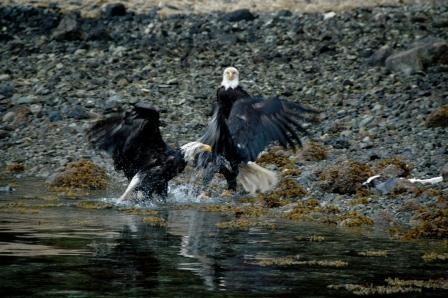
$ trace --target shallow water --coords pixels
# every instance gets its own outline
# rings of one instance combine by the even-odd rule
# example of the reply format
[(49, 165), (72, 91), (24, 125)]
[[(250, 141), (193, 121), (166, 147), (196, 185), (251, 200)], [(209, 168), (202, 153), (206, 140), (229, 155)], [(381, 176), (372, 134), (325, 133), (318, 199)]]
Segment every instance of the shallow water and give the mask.
[[(381, 233), (337, 228), (329, 226), (298, 223), (275, 218), (264, 218), (266, 222), (275, 223), (277, 227), (254, 227), (245, 231), (218, 229), (217, 223), (232, 219), (229, 215), (200, 211), (197, 204), (176, 210), (172, 208), (161, 208), (158, 215), (166, 220), (166, 226), (160, 227), (145, 223), (142, 215), (130, 214), (116, 207), (104, 209), (88, 209), (76, 207), (80, 200), (95, 201), (104, 201), (103, 197), (111, 194), (99, 193), (81, 198), (57, 198), (47, 193), (41, 182), (30, 181), (14, 186), (18, 189), (12, 193), (0, 193), (0, 297), (24, 296), (51, 297), (140, 297), (169, 296), (182, 297), (213, 296), (242, 297), (255, 296), (346, 297), (351, 294), (345, 290), (327, 288), (332, 284), (343, 284), (384, 285), (387, 277), (424, 280), (448, 277), (446, 262), (423, 262), (422, 254), (430, 251), (447, 252), (447, 243), (442, 241), (418, 241), (406, 242), (390, 239)], [(288, 266), (260, 266), (259, 261), (288, 256), (297, 261), (347, 261), (347, 266), (337, 268), (307, 263), (299, 263)], [(421, 293), (403, 293), (401, 297), (446, 297), (448, 291), (441, 289), (422, 289)], [(387, 250), (387, 256), (373, 257), (360, 256), (359, 252)], [(316, 241), (309, 241), (309, 236), (323, 236)], [(14, 201), (19, 204), (6, 206)]]

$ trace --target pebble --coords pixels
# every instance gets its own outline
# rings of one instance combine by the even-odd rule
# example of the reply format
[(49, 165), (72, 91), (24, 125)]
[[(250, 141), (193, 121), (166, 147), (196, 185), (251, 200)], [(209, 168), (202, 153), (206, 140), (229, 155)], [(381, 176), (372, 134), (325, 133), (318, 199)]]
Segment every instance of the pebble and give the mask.
[(8, 74), (0, 74), (0, 82), (3, 81), (9, 81), (11, 78), (12, 77)]
[(12, 111), (11, 111), (7, 112), (7, 113), (3, 115), (2, 120), (4, 122), (11, 122), (15, 119), (16, 113)]

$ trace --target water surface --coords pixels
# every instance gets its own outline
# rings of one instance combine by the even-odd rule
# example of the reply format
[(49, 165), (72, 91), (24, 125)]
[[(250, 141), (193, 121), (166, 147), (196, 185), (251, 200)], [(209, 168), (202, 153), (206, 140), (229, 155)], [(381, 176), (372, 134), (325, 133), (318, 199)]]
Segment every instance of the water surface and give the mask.
[[(215, 224), (233, 219), (230, 215), (201, 211), (198, 203), (183, 209), (161, 208), (157, 216), (165, 220), (167, 226), (154, 226), (143, 221), (144, 215), (131, 214), (116, 207), (104, 209), (88, 209), (76, 207), (80, 201), (102, 201), (105, 193), (79, 198), (57, 198), (47, 193), (40, 181), (27, 181), (16, 186), (17, 192), (0, 194), (0, 297), (154, 297), (158, 296), (181, 297), (250, 297), (294, 296), (301, 297), (348, 297), (350, 293), (342, 289), (332, 289), (327, 286), (342, 284), (384, 285), (387, 277), (417, 280), (448, 278), (446, 262), (423, 262), (422, 255), (427, 251), (447, 252), (447, 243), (442, 241), (417, 241), (407, 242), (389, 239), (386, 234), (343, 229), (330, 226), (292, 222), (278, 218), (266, 218), (262, 220), (277, 226), (253, 227), (243, 231), (218, 228)], [(446, 297), (448, 291), (441, 289), (422, 289), (421, 293), (403, 293), (401, 297)], [(261, 260), (288, 257), (305, 263), (298, 264), (261, 266)], [(347, 262), (343, 267), (322, 266), (305, 262), (318, 260)], [(359, 254), (368, 251), (388, 251), (386, 256), (368, 257)]]

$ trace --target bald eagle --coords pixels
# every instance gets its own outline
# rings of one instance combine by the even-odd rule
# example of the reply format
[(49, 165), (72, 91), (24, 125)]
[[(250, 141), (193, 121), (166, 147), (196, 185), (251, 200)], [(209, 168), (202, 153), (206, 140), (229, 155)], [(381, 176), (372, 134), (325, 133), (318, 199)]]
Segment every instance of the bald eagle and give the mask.
[(155, 193), (163, 198), (167, 197), (168, 182), (184, 170), (187, 162), (193, 160), (199, 153), (211, 151), (211, 146), (197, 142), (192, 142), (187, 148), (181, 149), (172, 148), (163, 141), (159, 128), (159, 111), (146, 103), (140, 102), (135, 105), (132, 110), (119, 114), (110, 116), (95, 123), (88, 132), (88, 138), (95, 148), (108, 152), (113, 159), (115, 170), (121, 170), (130, 182), (126, 190), (119, 200), (129, 199), (133, 191), (142, 191), (145, 197), (150, 197)]
[[(217, 171), (225, 176), (228, 186), (228, 190), (236, 190), (237, 182), (241, 183), (245, 190), (251, 193), (264, 192), (272, 189), (277, 184), (277, 177), (275, 173), (260, 166), (254, 162), (258, 156), (269, 144), (277, 142), (284, 147), (294, 148), (302, 143), (297, 132), (307, 133), (300, 123), (305, 113), (315, 113), (316, 111), (306, 108), (299, 104), (275, 97), (267, 99), (260, 97), (251, 97), (239, 84), (239, 71), (233, 67), (229, 67), (224, 70), (222, 83), (217, 92), (217, 99), (215, 111), (204, 134), (198, 141), (211, 146), (213, 153), (224, 157), (228, 161), (227, 165), (218, 167)], [(215, 173), (209, 170), (209, 176), (204, 178), (207, 184)]]

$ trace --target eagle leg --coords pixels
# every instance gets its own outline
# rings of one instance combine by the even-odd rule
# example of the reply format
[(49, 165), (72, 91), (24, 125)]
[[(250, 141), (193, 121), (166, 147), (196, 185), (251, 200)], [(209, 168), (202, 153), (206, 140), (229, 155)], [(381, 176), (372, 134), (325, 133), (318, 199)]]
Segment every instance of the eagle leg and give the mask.
[(132, 179), (126, 189), (124, 193), (120, 196), (119, 201), (119, 202), (129, 200), (131, 195), (133, 191), (137, 188), (141, 181), (141, 178), (138, 172)]

